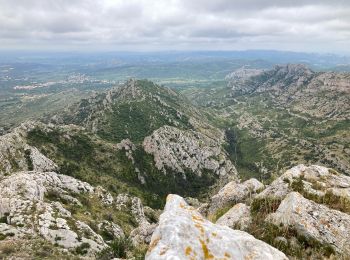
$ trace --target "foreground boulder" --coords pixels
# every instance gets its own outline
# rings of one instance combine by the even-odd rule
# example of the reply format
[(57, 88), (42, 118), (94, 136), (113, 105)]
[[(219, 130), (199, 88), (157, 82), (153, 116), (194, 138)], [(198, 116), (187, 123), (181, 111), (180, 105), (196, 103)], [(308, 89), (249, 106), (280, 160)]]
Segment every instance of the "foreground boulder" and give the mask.
[(333, 247), (337, 252), (350, 257), (350, 242), (349, 238), (350, 232), (350, 215), (344, 213), (339, 211), (330, 209), (326, 206), (318, 204), (305, 198), (297, 192), (292, 192), (286, 196), (286, 197), (281, 203), (276, 212), (269, 215), (266, 220), (276, 225), (294, 228), (299, 234), (309, 239), (313, 239), (323, 244)]
[(234, 230), (227, 227), (214, 224), (204, 218), (195, 210), (186, 203), (184, 199), (176, 195), (168, 195), (164, 212), (160, 218), (159, 224), (152, 236), (151, 243), (148, 251), (146, 255), (146, 260), (179, 259), (287, 259), (287, 257), (281, 252), (265, 243), (242, 231)]

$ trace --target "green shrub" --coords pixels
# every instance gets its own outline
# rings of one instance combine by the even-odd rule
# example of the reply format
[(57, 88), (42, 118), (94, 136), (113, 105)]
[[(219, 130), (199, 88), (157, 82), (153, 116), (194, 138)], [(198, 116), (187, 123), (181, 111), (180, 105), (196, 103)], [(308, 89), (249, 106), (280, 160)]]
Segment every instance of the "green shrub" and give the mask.
[(132, 243), (132, 242), (129, 238), (121, 237), (123, 238), (118, 238), (112, 241), (109, 245), (113, 254), (114, 257), (119, 258), (126, 258), (127, 256), (127, 252), (132, 250), (134, 249)]
[(88, 252), (89, 247), (90, 249), (90, 244), (85, 242), (83, 243), (76, 248), (75, 250), (77, 254), (84, 255)]
[(30, 171), (34, 170), (33, 162), (31, 158), (31, 153), (30, 149), (26, 149), (24, 152), (24, 154), (27, 164), (29, 172)]

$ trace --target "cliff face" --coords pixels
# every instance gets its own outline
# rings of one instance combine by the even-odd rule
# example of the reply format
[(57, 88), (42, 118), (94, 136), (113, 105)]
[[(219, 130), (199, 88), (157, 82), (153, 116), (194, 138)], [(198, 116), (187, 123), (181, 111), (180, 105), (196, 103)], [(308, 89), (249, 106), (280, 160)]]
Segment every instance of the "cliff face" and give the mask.
[(305, 66), (297, 64), (289, 64), (284, 66), (275, 66), (272, 70), (262, 71), (248, 71), (239, 77), (235, 76), (235, 72), (227, 77), (232, 90), (232, 96), (237, 95), (259, 93), (267, 93), (272, 96), (276, 104), (281, 106), (288, 107), (298, 113), (307, 114), (308, 116), (325, 119), (329, 118), (341, 120), (350, 119), (349, 108), (350, 100), (349, 96), (350, 92), (350, 74), (346, 73), (322, 72), (314, 72)]

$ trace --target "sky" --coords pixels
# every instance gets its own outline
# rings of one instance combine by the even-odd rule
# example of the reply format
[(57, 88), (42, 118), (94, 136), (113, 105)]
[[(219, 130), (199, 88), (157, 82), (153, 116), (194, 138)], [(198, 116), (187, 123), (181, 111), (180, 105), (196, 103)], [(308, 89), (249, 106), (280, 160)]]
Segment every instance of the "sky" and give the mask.
[(120, 50), (137, 51), (192, 50), (235, 50), (258, 49), (281, 50), (346, 54), (350, 54), (350, 0), (198, 0), (0, 0), (0, 49), (47, 50)]

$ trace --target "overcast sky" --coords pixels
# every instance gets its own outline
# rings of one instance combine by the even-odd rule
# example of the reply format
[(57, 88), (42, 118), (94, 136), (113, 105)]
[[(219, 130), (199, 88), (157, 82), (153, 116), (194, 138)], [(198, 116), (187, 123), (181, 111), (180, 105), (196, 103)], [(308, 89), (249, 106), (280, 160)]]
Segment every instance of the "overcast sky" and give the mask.
[(350, 0), (189, 0), (0, 0), (0, 48), (67, 50), (166, 50), (231, 50), (254, 49), (271, 49), (301, 51), (342, 53), (350, 54)]

